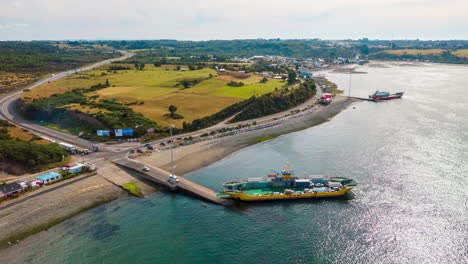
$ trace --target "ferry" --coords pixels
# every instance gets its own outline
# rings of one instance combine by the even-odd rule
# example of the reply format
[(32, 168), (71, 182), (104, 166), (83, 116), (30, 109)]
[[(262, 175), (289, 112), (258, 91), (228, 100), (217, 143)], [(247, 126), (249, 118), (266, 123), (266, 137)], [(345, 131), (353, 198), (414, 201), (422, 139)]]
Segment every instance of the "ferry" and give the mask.
[(390, 92), (382, 92), (376, 91), (374, 94), (370, 95), (369, 96), (370, 99), (375, 100), (387, 100), (400, 98), (403, 96), (404, 92), (400, 92), (393, 94), (388, 93)]
[(283, 200), (296, 199), (327, 198), (334, 198), (343, 196), (353, 189), (356, 185), (353, 179), (342, 177), (333, 176), (327, 177), (312, 177), (300, 178), (296, 176), (293, 170), (289, 169), (285, 169), (278, 173), (268, 175), (268, 179), (256, 178), (249, 178), (243, 181), (231, 181), (223, 184), (225, 189), (223, 195), (220, 194), (219, 198), (230, 198), (246, 202), (257, 201)]

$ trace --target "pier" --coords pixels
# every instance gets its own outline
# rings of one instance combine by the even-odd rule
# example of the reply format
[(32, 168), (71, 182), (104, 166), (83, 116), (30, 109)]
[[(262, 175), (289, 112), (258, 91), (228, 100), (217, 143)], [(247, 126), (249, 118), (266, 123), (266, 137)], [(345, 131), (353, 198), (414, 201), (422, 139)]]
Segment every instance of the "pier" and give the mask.
[[(154, 183), (161, 185), (170, 189), (173, 191), (181, 191), (186, 193), (192, 196), (211, 202), (215, 204), (226, 206), (232, 204), (232, 200), (222, 199), (216, 196), (217, 192), (204, 186), (198, 184), (182, 177), (178, 176), (179, 182), (173, 184), (168, 181), (170, 173), (166, 171), (159, 168), (155, 167), (130, 159), (126, 157), (122, 157), (111, 160), (116, 164), (140, 172), (143, 177), (148, 180)], [(142, 171), (143, 167), (148, 167), (150, 171)]]

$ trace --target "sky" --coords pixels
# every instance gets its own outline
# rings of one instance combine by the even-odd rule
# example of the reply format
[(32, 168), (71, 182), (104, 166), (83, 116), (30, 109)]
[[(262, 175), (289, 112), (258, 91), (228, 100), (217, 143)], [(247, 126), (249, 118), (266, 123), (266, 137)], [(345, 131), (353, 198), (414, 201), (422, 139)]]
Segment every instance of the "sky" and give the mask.
[(366, 37), (370, 39), (420, 39), (424, 40), (451, 39), (468, 39), (468, 0), (319, 0), (289, 0), (285, 1), (271, 0), (0, 0), (0, 40), (48, 40), (93, 39), (162, 39), (195, 40), (274, 38), (291, 39), (308, 39), (312, 38), (331, 39), (356, 39)]

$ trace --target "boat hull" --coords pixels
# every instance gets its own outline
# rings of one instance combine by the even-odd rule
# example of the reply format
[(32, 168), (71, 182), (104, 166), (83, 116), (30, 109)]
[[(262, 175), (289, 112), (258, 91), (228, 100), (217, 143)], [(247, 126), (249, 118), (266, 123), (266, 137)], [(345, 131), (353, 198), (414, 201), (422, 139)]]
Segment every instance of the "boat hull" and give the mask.
[(393, 96), (383, 97), (377, 97), (375, 96), (370, 99), (377, 100), (386, 100), (397, 99), (402, 97), (402, 95), (391, 95)]
[(346, 187), (337, 191), (327, 192), (319, 192), (299, 194), (286, 194), (272, 195), (274, 194), (266, 195), (250, 195), (243, 192), (237, 192), (225, 191), (225, 193), (231, 196), (231, 198), (242, 201), (248, 202), (267, 201), (282, 200), (305, 199), (331, 198), (336, 198), (341, 197), (348, 193), (353, 187)]
[(369, 96), (370, 99), (373, 100), (378, 101), (385, 100), (398, 99), (402, 97), (404, 93), (402, 92), (397, 93), (393, 94), (383, 93), (387, 95), (383, 96), (378, 96), (380, 95), (376, 92), (375, 94)]

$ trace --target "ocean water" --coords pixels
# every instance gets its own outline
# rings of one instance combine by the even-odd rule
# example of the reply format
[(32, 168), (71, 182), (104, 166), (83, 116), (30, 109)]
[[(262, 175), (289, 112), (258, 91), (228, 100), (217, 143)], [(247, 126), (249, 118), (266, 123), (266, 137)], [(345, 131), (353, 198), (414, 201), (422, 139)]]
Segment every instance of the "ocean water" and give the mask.
[[(379, 103), (363, 102), (355, 104), (326, 123), (246, 148), (210, 166), (185, 175), (189, 179), (220, 191), (223, 181), (262, 176), (290, 164), (299, 176), (318, 175), (337, 175), (355, 178), (359, 184), (347, 198), (328, 200), (312, 200), (247, 204), (240, 204), (233, 210), (210, 204), (203, 208), (199, 200), (180, 194), (164, 193), (151, 196), (145, 199), (127, 198), (90, 210), (60, 224), (55, 231), (10, 263), (26, 263), (467, 263), (468, 251), (468, 66), (429, 64), (411, 65), (382, 62), (383, 67), (359, 66), (359, 70), (368, 74), (352, 74), (352, 95), (365, 97), (376, 90), (395, 92), (405, 91), (403, 99)], [(349, 74), (326, 72), (329, 78), (343, 88), (348, 88)]]

